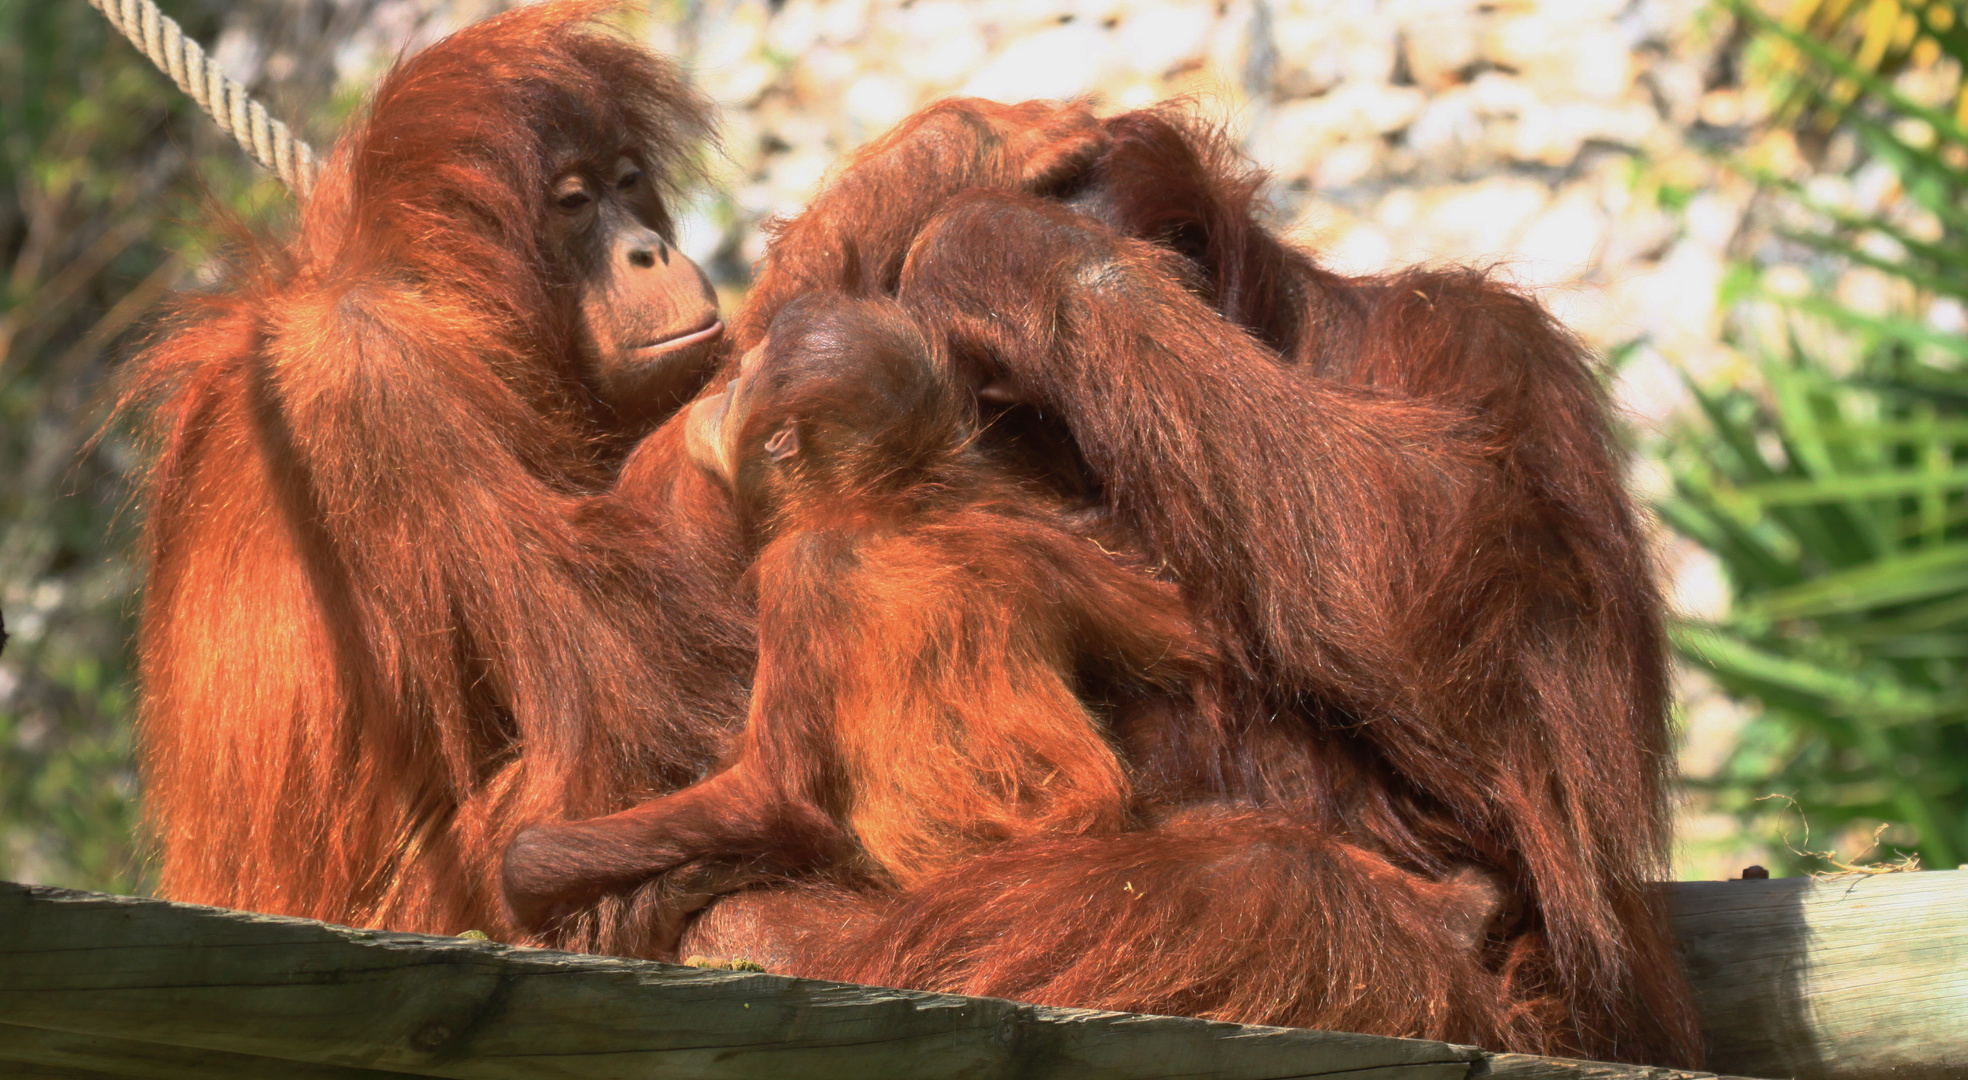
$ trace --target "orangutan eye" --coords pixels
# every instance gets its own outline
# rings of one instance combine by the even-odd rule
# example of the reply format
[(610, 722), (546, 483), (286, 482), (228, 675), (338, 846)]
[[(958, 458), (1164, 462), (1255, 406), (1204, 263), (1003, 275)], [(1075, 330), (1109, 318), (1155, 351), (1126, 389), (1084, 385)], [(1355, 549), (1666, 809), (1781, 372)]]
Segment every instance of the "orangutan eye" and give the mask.
[(555, 205), (565, 212), (578, 212), (594, 200), (586, 181), (578, 176), (569, 176), (563, 178), (554, 185), (553, 194)]
[(631, 190), (639, 184), (642, 176), (641, 172), (637, 170), (631, 170), (621, 176), (617, 183), (618, 187), (623, 190)]

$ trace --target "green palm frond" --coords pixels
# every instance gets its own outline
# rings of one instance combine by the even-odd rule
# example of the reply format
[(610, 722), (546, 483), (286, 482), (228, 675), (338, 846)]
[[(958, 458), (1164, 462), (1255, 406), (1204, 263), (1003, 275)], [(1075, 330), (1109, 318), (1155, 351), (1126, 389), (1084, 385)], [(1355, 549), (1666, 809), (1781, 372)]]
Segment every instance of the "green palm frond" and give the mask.
[(1695, 391), (1701, 414), (1669, 450), (1675, 490), (1658, 507), (1667, 525), (1716, 554), (1730, 582), (1734, 606), (1720, 622), (1677, 626), (1675, 647), (1732, 693), (1762, 707), (1716, 786), (1746, 801), (1767, 791), (1790, 792), (1814, 827), (1835, 829), (1854, 821), (1891, 821), (1907, 826), (1928, 865), (1953, 866), (1968, 852), (1968, 338), (1931, 316), (1937, 298), (1968, 298), (1968, 129), (1958, 91), (1939, 107), (1903, 95), (1892, 76), (1911, 63), (1968, 65), (1968, 30), (1956, 5), (1894, 0), (1805, 0), (1780, 21), (1741, 1), (1732, 6), (1787, 59), (1805, 98), (1854, 134), (1868, 161), (1892, 168), (1904, 195), (1894, 214), (1873, 219), (1815, 204), (1800, 186), (1778, 177), (1757, 176), (1772, 195), (1817, 224), (1785, 232), (1831, 271), (1861, 266), (1897, 282), (1905, 302), (1888, 313), (1856, 311), (1824, 296), (1780, 297), (1749, 290), (1742, 303), (1779, 316), (1776, 332), (1743, 332), (1738, 343), (1757, 360), (1758, 387)]
[[(1945, 58), (1968, 54), (1968, 26), (1959, 0), (1796, 0), (1779, 16), (1769, 15), (1746, 0), (1731, 0), (1731, 6), (1765, 36), (1769, 46), (1770, 76), (1780, 84), (1785, 117), (1826, 129), (1847, 120), (1850, 109), (1869, 95), (1891, 103), (1890, 78), (1908, 68), (1930, 68)], [(1957, 122), (1968, 125), (1968, 98), (1957, 92), (1947, 110)], [(1940, 111), (1908, 101), (1903, 116)]]

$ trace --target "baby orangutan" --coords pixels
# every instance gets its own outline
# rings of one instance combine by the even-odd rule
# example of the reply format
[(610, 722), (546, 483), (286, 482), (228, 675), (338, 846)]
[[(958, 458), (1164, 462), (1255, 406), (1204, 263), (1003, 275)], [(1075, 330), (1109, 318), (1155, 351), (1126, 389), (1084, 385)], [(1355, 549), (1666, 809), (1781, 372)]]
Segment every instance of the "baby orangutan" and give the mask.
[(506, 855), (505, 894), (522, 924), (541, 929), (606, 892), (622, 890), (690, 863), (722, 863), (781, 873), (824, 863), (904, 887), (996, 841), (1119, 831), (1129, 824), (1129, 781), (1101, 723), (1080, 699), (1082, 679), (1098, 684), (1103, 700), (1185, 695), (1210, 661), (1177, 590), (1071, 530), (1065, 514), (979, 456), (975, 402), (940, 351), (893, 302), (814, 295), (787, 306), (724, 392), (695, 402), (688, 420), (692, 457), (729, 486), (757, 553), (759, 656), (747, 726), (727, 767), (687, 788), (601, 819), (540, 825), (522, 834)]

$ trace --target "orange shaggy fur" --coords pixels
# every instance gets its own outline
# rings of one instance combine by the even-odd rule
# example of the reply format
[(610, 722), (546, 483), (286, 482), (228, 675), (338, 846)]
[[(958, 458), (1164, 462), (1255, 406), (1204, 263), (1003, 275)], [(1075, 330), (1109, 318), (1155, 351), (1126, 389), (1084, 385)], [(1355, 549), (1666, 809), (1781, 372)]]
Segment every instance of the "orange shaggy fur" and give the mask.
[[(796, 297), (838, 289), (894, 299), (948, 364), (958, 399), (986, 399), (969, 493), (878, 536), (853, 524), (830, 541), (870, 563), (865, 575), (803, 564), (824, 515), (758, 568), (759, 625), (744, 579), (755, 548), (724, 490), (690, 461), (678, 418), (649, 434), (622, 427), (583, 385), (570, 314), (539, 236), (550, 160), (560, 143), (635, 144), (656, 172), (677, 178), (708, 123), (704, 105), (662, 61), (587, 24), (607, 4), (529, 6), (462, 33), (399, 66), (336, 153), (292, 240), (192, 300), (138, 366), (131, 399), (150, 402), (160, 454), (147, 491), (150, 576), (140, 642), (147, 791), (170, 897), (401, 929), (527, 935), (501, 903), (499, 865), (520, 829), (655, 807), (742, 759), (757, 733), (860, 716), (828, 750), (758, 756), (761, 777), (854, 792), (807, 800), (825, 811), (712, 834), (675, 873), (621, 883), (559, 925), (567, 944), (665, 956), (674, 936), (800, 973), (1047, 1002), (1452, 1039), (1504, 1049), (1693, 1065), (1700, 1052), (1687, 991), (1647, 883), (1665, 868), (1669, 766), (1661, 611), (1594, 368), (1536, 303), (1467, 271), (1338, 277), (1258, 223), (1259, 179), (1218, 138), (1163, 110), (1098, 119), (1080, 105), (943, 102), (861, 151), (777, 238), (733, 335), (748, 349)], [(1075, 530), (1177, 591), (1197, 671), (1187, 689), (1122, 692), (1153, 669), (1120, 627), (1045, 617), (1140, 601), (1082, 586), (1097, 565), (1054, 554)], [(1025, 801), (1042, 761), (1089, 798)], [(1119, 673), (1060, 659), (1107, 642)], [(972, 595), (999, 575), (1018, 584), (1002, 609)], [(645, 858), (666, 836), (634, 835), (609, 858)], [(902, 717), (943, 716), (926, 737)]]

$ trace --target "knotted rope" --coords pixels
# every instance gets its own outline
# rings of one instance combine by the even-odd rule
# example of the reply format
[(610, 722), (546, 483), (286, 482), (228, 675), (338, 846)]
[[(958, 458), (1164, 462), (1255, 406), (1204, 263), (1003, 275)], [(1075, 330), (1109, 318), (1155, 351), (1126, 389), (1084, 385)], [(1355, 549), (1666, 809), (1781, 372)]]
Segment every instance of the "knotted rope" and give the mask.
[(306, 142), (294, 136), (286, 123), (270, 117), (265, 108), (246, 94), (245, 88), (227, 75), (196, 41), (184, 35), (179, 24), (161, 12), (153, 0), (89, 0), (118, 31), (138, 47), (158, 69), (168, 74), (213, 120), (261, 165), (273, 171), (297, 196), (305, 196), (313, 185), (318, 167), (315, 152)]

